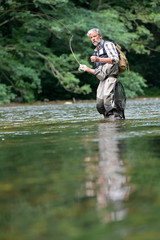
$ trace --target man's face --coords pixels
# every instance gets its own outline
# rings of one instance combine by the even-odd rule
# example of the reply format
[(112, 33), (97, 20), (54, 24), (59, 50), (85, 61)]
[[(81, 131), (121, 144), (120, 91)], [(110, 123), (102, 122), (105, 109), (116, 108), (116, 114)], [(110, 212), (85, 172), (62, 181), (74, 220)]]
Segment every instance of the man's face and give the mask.
[(99, 36), (97, 32), (95, 32), (89, 35), (89, 36), (94, 46), (98, 46), (101, 40), (101, 36), (100, 34)]

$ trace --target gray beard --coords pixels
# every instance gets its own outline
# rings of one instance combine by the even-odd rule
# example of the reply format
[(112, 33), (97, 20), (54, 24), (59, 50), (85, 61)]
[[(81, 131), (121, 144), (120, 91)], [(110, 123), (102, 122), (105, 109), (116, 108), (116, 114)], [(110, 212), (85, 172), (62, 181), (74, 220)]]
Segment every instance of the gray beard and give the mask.
[(94, 46), (98, 46), (100, 44), (101, 40), (99, 37), (99, 40), (94, 42), (93, 43)]
[(97, 46), (99, 43), (97, 41), (92, 43), (94, 44), (92, 45)]

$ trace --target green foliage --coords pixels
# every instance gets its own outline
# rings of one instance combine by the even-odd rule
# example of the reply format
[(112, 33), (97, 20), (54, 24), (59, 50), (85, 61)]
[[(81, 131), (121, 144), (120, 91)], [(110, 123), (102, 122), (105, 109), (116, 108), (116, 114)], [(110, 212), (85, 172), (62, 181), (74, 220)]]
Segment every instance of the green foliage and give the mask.
[(49, 5), (47, 4), (56, 5), (62, 3), (68, 3), (68, 0), (33, 0), (33, 3), (35, 3), (35, 5), (38, 4), (46, 4)]
[(149, 87), (144, 90), (144, 95), (147, 97), (160, 97), (160, 89), (156, 87), (148, 86)]
[(15, 93), (14, 95), (11, 91), (11, 87), (9, 86), (4, 85), (6, 84), (0, 84), (0, 104), (5, 103), (10, 103), (11, 100), (15, 98)]
[[(116, 42), (122, 46), (123, 51), (127, 53), (131, 69), (135, 72), (134, 80), (136, 75), (140, 79), (139, 73), (142, 77), (139, 81), (139, 92), (129, 82), (125, 86), (129, 96), (142, 94), (144, 85), (142, 83), (146, 79), (154, 85), (159, 86), (160, 73), (155, 69), (159, 69), (158, 61), (154, 61), (155, 54), (160, 48), (160, 42), (159, 38), (160, 30), (160, 17), (159, 0), (143, 1), (132, 0), (123, 1), (119, 0), (89, 1), (82, 0), (78, 2), (74, 0), (33, 0), (29, 2), (23, 1), (20, 2), (9, 0), (4, 1), (0, 1), (1, 5), (0, 10), (0, 56), (0, 77), (1, 83), (10, 86), (10, 91), (28, 102), (46, 98), (53, 99), (43, 93), (47, 93), (52, 83), (56, 91), (55, 96), (60, 99), (63, 97), (57, 94), (62, 94), (64, 98), (68, 96), (71, 98), (76, 94), (90, 94), (92, 97), (91, 88), (94, 93), (97, 81), (95, 77), (91, 77), (86, 74), (81, 75), (77, 70), (78, 64), (70, 51), (69, 42), (73, 37), (71, 44), (76, 57), (80, 63), (90, 66), (89, 58), (92, 54), (93, 50), (90, 40), (86, 35), (87, 31), (91, 28), (96, 27), (100, 28), (104, 39), (108, 39)], [(150, 62), (154, 63), (155, 68), (150, 68)], [(61, 85), (64, 89), (64, 91), (58, 89)], [(147, 58), (148, 65), (143, 64)], [(48, 81), (43, 77), (47, 75)], [(9, 11), (13, 9), (18, 11)], [(137, 58), (139, 61), (137, 65)]]
[[(68, 55), (67, 54), (63, 54), (58, 58), (52, 54), (51, 61), (52, 59), (52, 63), (50, 64), (54, 63), (54, 67), (59, 70), (55, 70), (53, 74), (57, 77), (64, 88), (68, 90), (69, 91), (80, 94), (83, 93), (83, 94), (87, 94), (91, 92), (91, 89), (89, 85), (87, 84), (80, 86), (79, 87), (80, 81), (74, 74), (77, 70), (78, 66), (78, 64), (75, 64), (75, 59), (74, 59), (72, 54)], [(86, 64), (86, 63), (88, 64), (87, 60), (83, 59), (83, 63)], [(80, 58), (80, 56), (79, 54), (75, 54), (76, 58)]]
[(143, 88), (147, 87), (146, 82), (145, 84), (146, 80), (139, 74), (131, 71), (130, 73), (126, 72), (120, 75), (120, 78), (119, 78), (123, 85), (125, 89), (126, 93), (126, 97), (129, 98), (134, 98), (138, 96), (144, 95), (144, 93)]
[[(1, 76), (4, 82), (8, 84), (9, 83), (10, 83), (13, 90), (15, 92), (19, 93), (22, 98), (27, 102), (35, 101), (34, 91), (32, 90), (37, 89), (38, 93), (40, 93), (41, 89), (41, 81), (39, 77), (39, 72), (35, 69), (30, 66), (25, 66), (29, 64), (25, 63), (20, 63), (19, 59), (25, 58), (24, 57), (23, 51), (15, 52), (14, 50), (14, 57), (11, 52), (6, 52), (3, 50), (1, 51), (1, 55), (3, 58), (3, 63), (2, 61), (1, 71), (2, 75)], [(15, 57), (17, 53), (18, 57)], [(7, 76), (10, 75), (9, 77)]]

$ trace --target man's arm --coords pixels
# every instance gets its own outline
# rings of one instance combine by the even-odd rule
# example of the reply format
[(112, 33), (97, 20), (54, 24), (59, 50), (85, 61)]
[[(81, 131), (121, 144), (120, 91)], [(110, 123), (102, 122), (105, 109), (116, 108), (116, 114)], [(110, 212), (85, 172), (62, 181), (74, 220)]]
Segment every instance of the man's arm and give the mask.
[(92, 63), (93, 62), (99, 62), (104, 63), (115, 64), (119, 62), (119, 58), (115, 45), (111, 42), (105, 42), (104, 47), (108, 56), (108, 58), (102, 58), (95, 56), (91, 56), (90, 58)]
[(95, 70), (90, 68), (85, 65), (80, 65), (79, 68), (80, 71), (83, 71), (88, 72), (92, 74), (95, 74)]
[(90, 57), (91, 61), (91, 62), (95, 62), (108, 63), (112, 64), (112, 59), (110, 58), (101, 58), (96, 56), (92, 56)]
[(119, 58), (117, 50), (115, 44), (112, 42), (106, 41), (104, 45), (104, 47), (108, 56), (108, 58), (112, 59), (111, 60), (112, 65), (113, 64), (117, 64), (119, 62)]

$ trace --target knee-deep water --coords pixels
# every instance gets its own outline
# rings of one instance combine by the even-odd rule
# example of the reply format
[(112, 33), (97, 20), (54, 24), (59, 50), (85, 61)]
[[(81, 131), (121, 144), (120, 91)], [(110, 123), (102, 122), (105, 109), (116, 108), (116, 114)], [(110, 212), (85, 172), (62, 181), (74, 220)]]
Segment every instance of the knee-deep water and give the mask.
[(160, 209), (160, 99), (139, 99), (127, 101), (126, 120), (111, 121), (105, 120), (96, 112), (95, 103), (80, 103), (68, 105), (60, 104), (13, 106), (0, 107), (0, 239), (5, 240), (110, 240), (156, 240), (160, 239), (160, 230), (159, 225)]

